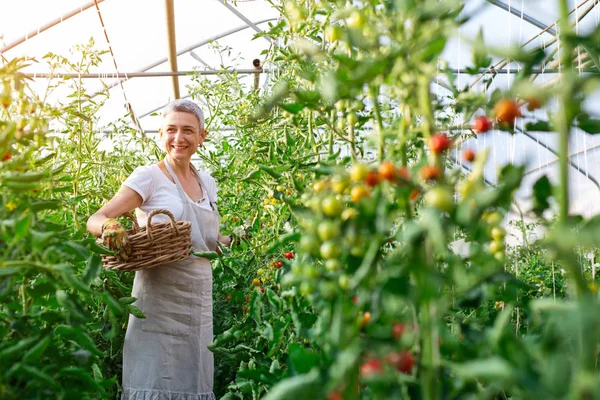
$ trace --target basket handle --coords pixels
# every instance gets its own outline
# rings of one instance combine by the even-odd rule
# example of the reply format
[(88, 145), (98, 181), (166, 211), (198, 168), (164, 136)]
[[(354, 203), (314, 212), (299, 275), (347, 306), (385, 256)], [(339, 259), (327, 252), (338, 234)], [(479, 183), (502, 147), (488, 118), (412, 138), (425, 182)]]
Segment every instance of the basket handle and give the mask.
[(146, 230), (148, 238), (149, 238), (150, 242), (153, 242), (151, 223), (152, 218), (157, 214), (163, 214), (167, 215), (170, 219), (171, 226), (175, 231), (178, 236), (180, 233), (176, 224), (174, 217), (171, 212), (165, 209), (157, 209), (152, 211), (148, 214), (147, 221)]
[(121, 216), (125, 217), (131, 220), (132, 222), (132, 229), (134, 234), (138, 232), (140, 229), (137, 219), (131, 212), (125, 212), (127, 213), (123, 213)]

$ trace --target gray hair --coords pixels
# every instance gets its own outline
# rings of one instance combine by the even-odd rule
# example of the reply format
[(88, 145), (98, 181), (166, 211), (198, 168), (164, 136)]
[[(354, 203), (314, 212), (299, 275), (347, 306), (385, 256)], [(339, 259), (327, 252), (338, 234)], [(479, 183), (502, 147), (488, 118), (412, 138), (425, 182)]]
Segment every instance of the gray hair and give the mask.
[(194, 102), (190, 100), (186, 99), (178, 99), (170, 102), (163, 110), (162, 114), (163, 118), (167, 115), (174, 111), (181, 112), (185, 112), (195, 115), (199, 122), (200, 131), (204, 130), (205, 122), (204, 114), (200, 107)]

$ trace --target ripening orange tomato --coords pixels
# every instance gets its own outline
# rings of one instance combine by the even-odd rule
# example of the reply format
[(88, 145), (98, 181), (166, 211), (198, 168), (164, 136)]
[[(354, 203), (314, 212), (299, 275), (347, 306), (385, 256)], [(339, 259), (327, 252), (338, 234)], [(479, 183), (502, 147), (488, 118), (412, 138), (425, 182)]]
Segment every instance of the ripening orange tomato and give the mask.
[(465, 149), (463, 152), (463, 159), (468, 162), (470, 162), (474, 161), (476, 155), (474, 151), (471, 149)]
[(392, 163), (388, 161), (383, 161), (380, 165), (378, 169), (379, 178), (382, 180), (386, 180), (391, 182), (396, 180), (396, 168), (393, 163)]
[(494, 107), (494, 114), (498, 122), (507, 124), (512, 125), (517, 118), (522, 116), (520, 109), (516, 101), (512, 99), (501, 99)]

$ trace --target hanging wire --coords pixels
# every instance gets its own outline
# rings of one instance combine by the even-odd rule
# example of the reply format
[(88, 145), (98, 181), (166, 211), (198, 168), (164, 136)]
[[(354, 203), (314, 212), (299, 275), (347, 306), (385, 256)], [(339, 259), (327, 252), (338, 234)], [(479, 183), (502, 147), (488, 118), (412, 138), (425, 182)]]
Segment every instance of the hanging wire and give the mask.
[[(98, 15), (104, 34), (109, 50), (113, 63), (115, 70), (117, 76), (119, 76), (119, 71), (116, 59), (113, 50), (111, 42), (109, 38), (97, 0), (94, 0), (95, 5)], [(119, 85), (121, 89), (124, 99), (125, 103), (125, 107), (131, 118), (134, 125), (140, 132), (142, 136), (145, 136), (145, 133), (140, 124), (127, 97), (126, 92), (123, 85), (123, 81), (119, 79)], [(125, 80), (128, 80), (127, 74), (125, 74)]]

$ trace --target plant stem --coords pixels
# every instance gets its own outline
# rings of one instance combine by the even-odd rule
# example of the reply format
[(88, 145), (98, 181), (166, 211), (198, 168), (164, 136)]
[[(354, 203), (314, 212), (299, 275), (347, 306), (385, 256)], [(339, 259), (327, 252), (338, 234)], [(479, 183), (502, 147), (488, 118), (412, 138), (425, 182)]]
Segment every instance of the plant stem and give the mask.
[[(421, 379), (422, 383), (421, 388), (423, 400), (437, 400), (439, 396), (438, 374), (439, 358), (438, 340), (439, 336), (437, 328), (437, 310), (435, 299), (431, 294), (432, 289), (428, 273), (429, 267), (418, 272), (418, 283), (420, 290), (420, 296), (422, 307), (420, 311), (420, 325), (419, 329), (421, 337), (421, 354), (422, 366), (421, 371), (422, 375)], [(435, 269), (435, 263), (432, 253), (431, 244), (426, 240), (421, 253), (421, 265), (427, 265), (431, 268)]]
[(337, 116), (335, 115), (335, 111), (331, 111), (331, 117), (332, 125), (331, 129), (329, 133), (328, 149), (328, 153), (330, 157), (333, 153), (334, 136), (335, 130), (335, 125), (334, 121)]
[(354, 126), (353, 124), (349, 124), (348, 130), (350, 146), (351, 154), (351, 158), (353, 162), (355, 162), (357, 157), (356, 155), (355, 142), (355, 137)]
[(372, 101), (373, 101), (373, 108), (377, 125), (378, 135), (378, 161), (381, 163), (384, 159), (385, 155), (384, 144), (384, 134), (382, 118), (379, 105), (378, 98), (378, 89), (375, 85), (371, 85), (369, 89), (369, 93)]
[(563, 81), (563, 88), (560, 100), (561, 104), (558, 120), (559, 146), (559, 170), (560, 182), (559, 205), (559, 222), (564, 228), (568, 216), (569, 204), (569, 199), (568, 195), (569, 189), (568, 175), (569, 145), (569, 139), (572, 120), (572, 113), (570, 112), (572, 97), (572, 55), (573, 46), (571, 42), (567, 37), (571, 30), (568, 17), (569, 13), (567, 0), (559, 0), (560, 16), (560, 43), (562, 48), (560, 56), (563, 69), (562, 77)]

